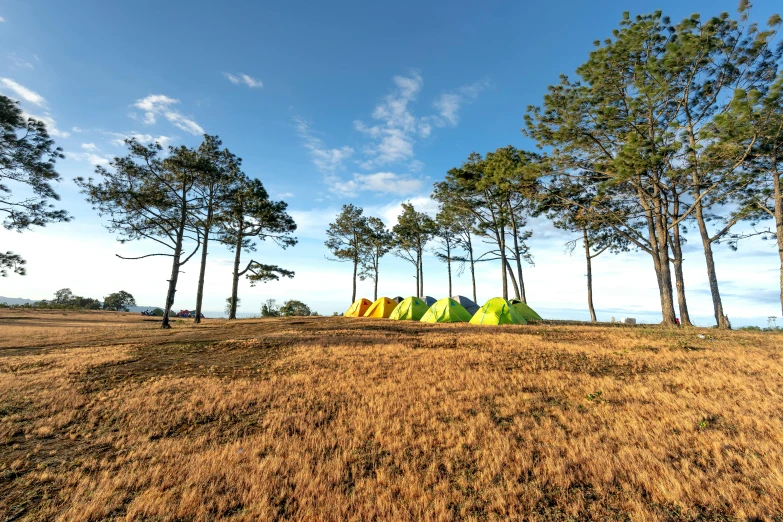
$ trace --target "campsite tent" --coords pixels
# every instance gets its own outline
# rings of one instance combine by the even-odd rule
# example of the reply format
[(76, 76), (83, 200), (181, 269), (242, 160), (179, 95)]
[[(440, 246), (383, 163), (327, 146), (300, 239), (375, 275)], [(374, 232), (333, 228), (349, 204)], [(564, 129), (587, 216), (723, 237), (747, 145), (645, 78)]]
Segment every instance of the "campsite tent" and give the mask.
[(497, 297), (489, 300), (477, 311), (470, 321), (471, 324), (485, 324), (489, 325), (510, 324), (526, 324), (527, 322), (523, 316), (509, 302), (502, 298)]
[(461, 305), (471, 314), (471, 316), (475, 314), (479, 309), (479, 305), (465, 296), (458, 295), (456, 296), (452, 296), (452, 299), (459, 303)]
[(528, 321), (541, 321), (542, 319), (536, 312), (525, 303), (517, 299), (513, 299), (508, 302)]
[(424, 301), (417, 297), (412, 296), (404, 299), (396, 306), (389, 318), (393, 320), (420, 320), (425, 314), (429, 308)]
[(345, 317), (359, 317), (363, 316), (366, 311), (372, 304), (369, 300), (364, 298), (360, 298), (352, 304), (349, 308), (344, 314)]
[(427, 297), (423, 297), (419, 298), (422, 299), (428, 307), (430, 307), (436, 303), (436, 301), (433, 297), (429, 296), (425, 296)]
[(364, 317), (381, 318), (388, 318), (397, 305), (397, 303), (386, 297), (381, 297), (370, 306), (364, 314)]
[(471, 318), (470, 313), (461, 305), (453, 299), (448, 297), (439, 300), (433, 304), (421, 319), (421, 322), (434, 323), (459, 322), (468, 322)]
[(402, 302), (404, 299), (404, 298), (400, 296), (396, 296), (398, 297), (392, 298), (392, 301), (394, 301), (398, 304)]

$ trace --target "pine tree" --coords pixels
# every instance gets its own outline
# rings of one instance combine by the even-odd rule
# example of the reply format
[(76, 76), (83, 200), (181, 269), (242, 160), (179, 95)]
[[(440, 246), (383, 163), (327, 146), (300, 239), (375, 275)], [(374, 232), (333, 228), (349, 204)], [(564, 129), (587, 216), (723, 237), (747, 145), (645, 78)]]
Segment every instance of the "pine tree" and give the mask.
[(359, 268), (364, 258), (369, 234), (367, 219), (363, 214), (363, 208), (348, 204), (343, 206), (341, 211), (333, 223), (330, 223), (326, 232), (327, 236), (325, 244), (333, 257), (327, 257), (329, 261), (346, 262), (351, 262), (353, 266), (352, 293), (351, 302), (355, 302), (356, 298), (357, 277)]
[[(69, 221), (70, 217), (65, 210), (56, 209), (50, 201), (59, 201), (60, 197), (54, 190), (53, 184), (62, 180), (55, 168), (55, 161), (64, 157), (60, 148), (56, 148), (46, 129), (44, 122), (31, 118), (25, 119), (17, 103), (5, 96), (0, 95), (0, 213), (3, 217), (2, 225), (5, 229), (19, 232), (36, 227), (42, 227), (49, 223)], [(9, 270), (19, 275), (26, 275), (25, 260), (17, 253), (0, 251), (0, 276), (5, 277)], [(14, 194), (14, 190), (20, 190), (23, 195)]]
[[(166, 298), (165, 313), (160, 327), (170, 328), (169, 317), (175, 298), (178, 279), (181, 269), (199, 250), (201, 243), (200, 229), (197, 224), (197, 209), (202, 204), (200, 199), (193, 189), (197, 179), (208, 166), (196, 152), (185, 147), (169, 147), (169, 156), (163, 160), (160, 156), (162, 148), (159, 144), (143, 145), (134, 140), (126, 140), (131, 153), (123, 158), (115, 158), (110, 164), (111, 170), (100, 166), (96, 167), (96, 174), (103, 179), (99, 182), (77, 178), (77, 183), (99, 214), (107, 219), (106, 228), (117, 235), (120, 242), (146, 240), (163, 248), (163, 251), (135, 257), (116, 256), (122, 258), (135, 260), (158, 256), (172, 257), (172, 265)], [(189, 243), (193, 248), (192, 252), (186, 249)]]
[(210, 235), (214, 228), (224, 217), (229, 208), (231, 196), (237, 188), (241, 180), (241, 160), (226, 149), (221, 149), (222, 141), (216, 136), (205, 135), (204, 140), (198, 148), (198, 154), (202, 156), (206, 167), (199, 175), (194, 186), (194, 192), (199, 198), (201, 203), (198, 209), (197, 222), (202, 240), (200, 267), (196, 298), (195, 323), (200, 323), (203, 299), (203, 292)]
[(398, 221), (392, 229), (395, 244), (394, 255), (413, 264), (416, 270), (416, 295), (424, 297), (423, 255), (425, 246), (432, 238), (436, 231), (436, 225), (433, 219), (424, 213), (416, 211), (412, 203), (402, 203), (403, 212), (398, 217)]
[(374, 300), (377, 300), (380, 260), (384, 256), (391, 251), (394, 245), (394, 237), (392, 233), (388, 231), (382, 220), (376, 217), (368, 217), (365, 222), (366, 226), (366, 235), (362, 250), (363, 250), (360, 263), (361, 269), (359, 276), (361, 280), (370, 279), (374, 282)]
[(229, 319), (235, 319), (238, 299), (238, 279), (244, 275), (253, 287), (256, 283), (277, 280), (281, 277), (293, 278), (295, 273), (275, 265), (263, 264), (252, 258), (243, 269), (240, 265), (242, 252), (256, 252), (257, 242), (269, 240), (284, 249), (296, 245), (297, 239), (291, 235), (296, 231), (296, 224), (287, 211), (287, 204), (282, 201), (271, 201), (262, 183), (258, 179), (251, 180), (244, 176), (238, 186), (229, 197), (230, 203), (221, 222), (220, 241), (235, 253), (232, 275), (232, 293), (230, 299)]

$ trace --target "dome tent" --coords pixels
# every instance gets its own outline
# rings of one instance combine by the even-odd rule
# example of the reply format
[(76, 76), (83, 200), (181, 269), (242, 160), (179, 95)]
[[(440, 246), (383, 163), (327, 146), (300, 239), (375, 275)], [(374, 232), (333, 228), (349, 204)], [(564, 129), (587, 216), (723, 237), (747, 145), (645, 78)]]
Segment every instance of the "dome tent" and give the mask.
[(420, 320), (425, 315), (429, 308), (422, 299), (412, 296), (402, 300), (395, 308), (389, 317), (389, 319), (396, 320)]
[(516, 308), (503, 298), (497, 297), (489, 300), (477, 311), (470, 321), (471, 324), (499, 325), (502, 324), (526, 324), (527, 322), (523, 316), (518, 312)]
[(368, 299), (364, 298), (360, 298), (352, 304), (349, 308), (344, 314), (345, 317), (362, 317), (367, 310), (372, 304)]
[(453, 299), (448, 297), (439, 300), (433, 304), (421, 319), (421, 322), (432, 323), (467, 322), (471, 319), (470, 313), (461, 305)]
[(430, 307), (434, 304), (436, 303), (436, 301), (433, 297), (429, 296), (424, 296), (426, 297), (420, 297), (420, 299), (424, 301), (427, 306)]
[(464, 307), (472, 316), (479, 310), (480, 306), (476, 303), (470, 299), (464, 296), (458, 295), (452, 297), (453, 301), (454, 300)]
[(396, 297), (391, 299), (391, 300), (396, 302), (397, 304), (401, 303), (404, 299), (403, 297), (399, 296)]
[(366, 311), (363, 316), (365, 317), (378, 318), (388, 318), (397, 305), (397, 303), (386, 297), (381, 297), (373, 303)]
[(525, 303), (520, 300), (516, 299), (512, 299), (508, 301), (525, 319), (527, 321), (541, 321), (542, 319), (534, 310)]

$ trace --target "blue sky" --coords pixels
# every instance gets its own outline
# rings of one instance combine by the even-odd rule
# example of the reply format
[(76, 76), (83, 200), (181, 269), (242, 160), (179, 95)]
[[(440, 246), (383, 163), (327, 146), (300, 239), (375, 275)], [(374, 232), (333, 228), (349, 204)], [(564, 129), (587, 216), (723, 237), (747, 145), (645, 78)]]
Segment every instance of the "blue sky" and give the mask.
[[(21, 253), (29, 262), (29, 275), (0, 280), (0, 296), (45, 298), (66, 285), (79, 294), (100, 297), (121, 288), (133, 293), (140, 304), (161, 304), (165, 293), (166, 261), (119, 261), (113, 254), (150, 253), (148, 244), (118, 245), (80, 195), (71, 178), (91, 175), (94, 166), (124, 152), (120, 141), (129, 135), (170, 144), (197, 145), (203, 132), (219, 135), (227, 147), (244, 159), (245, 172), (262, 180), (272, 195), (286, 200), (300, 227), (300, 245), (286, 252), (264, 244), (256, 257), (296, 270), (296, 279), (241, 290), (243, 313), (257, 313), (263, 299), (301, 298), (323, 314), (344, 310), (350, 299), (350, 267), (325, 261), (324, 230), (342, 203), (354, 202), (390, 224), (406, 199), (425, 210), (435, 210), (428, 196), (431, 185), (475, 150), (483, 153), (501, 146), (535, 147), (520, 134), (527, 105), (540, 103), (547, 86), (585, 61), (594, 40), (609, 37), (629, 2), (331, 2), (311, 3), (201, 2), (92, 2), (51, 3), (45, 8), (30, 2), (0, 2), (0, 92), (20, 100), (26, 112), (45, 119), (68, 158), (60, 162), (62, 206), (75, 216), (73, 223), (53, 225), (21, 235), (0, 230), (0, 247)], [(530, 304), (558, 317), (585, 317), (583, 259), (565, 254), (562, 245), (568, 238), (540, 221), (531, 244), (537, 265), (526, 269)], [(730, 319), (766, 325), (766, 316), (776, 315), (776, 254), (767, 241), (745, 243), (738, 255), (719, 248), (717, 262)], [(656, 320), (657, 299), (651, 261), (641, 254), (602, 257), (596, 261), (596, 302), (601, 318), (635, 316)], [(694, 236), (685, 260), (687, 292), (693, 314), (708, 322), (711, 310), (701, 254)], [(735, 1), (634, 1), (632, 14), (661, 10), (676, 20), (696, 11), (706, 16), (737, 9)], [(206, 289), (206, 309), (218, 312), (230, 290), (230, 253), (216, 246), (212, 249)], [(382, 261), (381, 294), (408, 295), (415, 284), (406, 264), (390, 256)], [(447, 293), (444, 267), (429, 255), (425, 261), (425, 291), (440, 298)], [(186, 265), (175, 308), (193, 306), (197, 266)], [(479, 301), (499, 294), (498, 268), (481, 266)], [(763, 23), (774, 10), (774, 1), (755, 1), (753, 18)], [(456, 280), (455, 292), (469, 294), (471, 282), (465, 276)], [(371, 282), (363, 282), (359, 293), (372, 297)]]

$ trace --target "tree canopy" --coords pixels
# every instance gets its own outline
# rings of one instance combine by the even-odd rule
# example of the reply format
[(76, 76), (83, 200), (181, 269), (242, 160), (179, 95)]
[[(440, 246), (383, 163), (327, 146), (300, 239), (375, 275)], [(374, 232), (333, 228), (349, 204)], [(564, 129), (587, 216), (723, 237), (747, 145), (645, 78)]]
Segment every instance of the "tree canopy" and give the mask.
[(104, 298), (103, 308), (106, 310), (128, 312), (130, 307), (136, 306), (136, 302), (133, 295), (121, 289), (119, 292), (112, 293), (105, 297)]
[[(56, 159), (64, 158), (61, 150), (50, 137), (44, 122), (24, 115), (17, 103), (6, 96), (0, 94), (0, 213), (4, 229), (15, 231), (24, 231), (36, 227), (44, 227), (47, 223), (69, 221), (71, 216), (64, 210), (57, 209), (52, 202), (61, 200), (53, 185), (62, 180), (55, 168)], [(7, 277), (8, 271), (20, 275), (26, 275), (25, 260), (18, 254), (8, 251), (0, 253), (0, 276)]]

